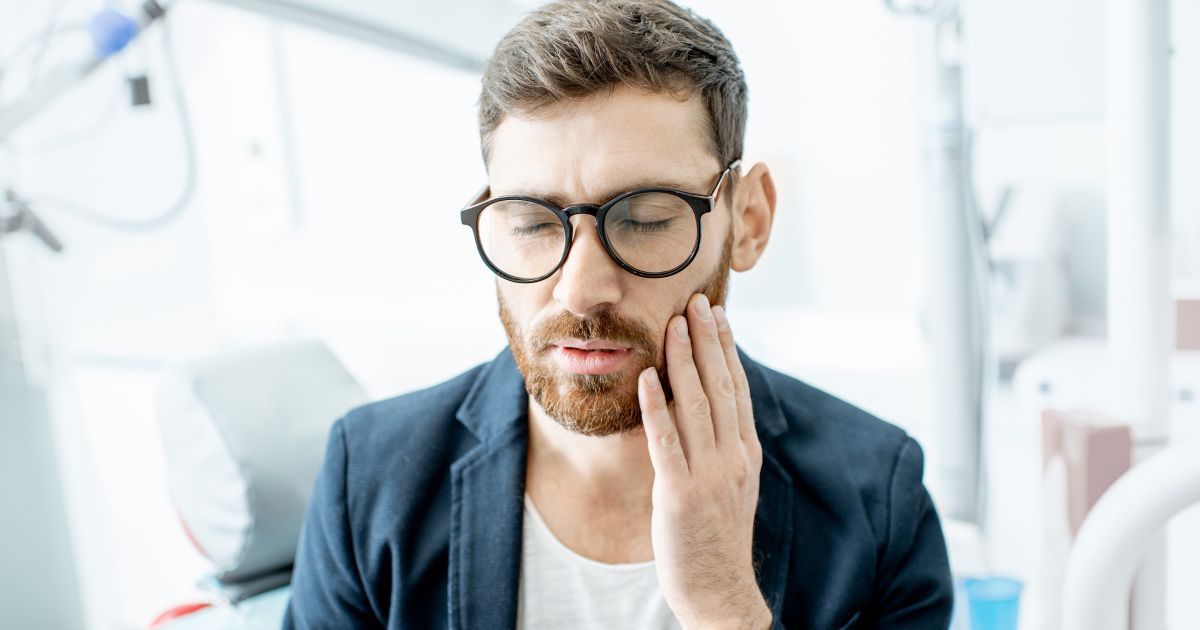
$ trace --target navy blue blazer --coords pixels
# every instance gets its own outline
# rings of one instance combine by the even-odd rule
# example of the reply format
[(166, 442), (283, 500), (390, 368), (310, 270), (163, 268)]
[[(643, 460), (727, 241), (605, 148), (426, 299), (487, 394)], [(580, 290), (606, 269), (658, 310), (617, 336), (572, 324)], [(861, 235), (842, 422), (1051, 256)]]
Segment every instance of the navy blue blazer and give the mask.
[[(334, 423), (300, 536), (284, 628), (512, 629), (516, 621), (528, 433), (527, 394), (510, 350), (506, 347), (497, 357), (437, 386), (357, 408)], [(919, 445), (902, 430), (817, 389), (752, 361), (738, 348), (749, 382), (763, 460), (753, 540), (759, 583), (775, 618), (774, 628), (876, 628), (929, 630), (948, 627), (952, 602), (952, 583), (940, 522), (922, 481), (923, 455)]]

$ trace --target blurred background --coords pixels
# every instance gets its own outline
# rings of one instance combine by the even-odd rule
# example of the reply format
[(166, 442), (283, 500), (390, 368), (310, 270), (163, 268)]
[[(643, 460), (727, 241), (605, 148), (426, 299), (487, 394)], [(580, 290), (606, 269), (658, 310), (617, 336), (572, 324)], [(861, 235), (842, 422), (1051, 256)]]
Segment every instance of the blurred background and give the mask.
[[(342, 408), (435, 384), (493, 356), (507, 343), (495, 314), (493, 281), (456, 212), (484, 180), (475, 117), (482, 60), (534, 1), (180, 0), (159, 5), (97, 0), (0, 0), (0, 300), (0, 628), (146, 628), (164, 612), (192, 602), (209, 608), (164, 625), (226, 613), (246, 625), (254, 598), (279, 589), (228, 594), (244, 575), (206, 548), (206, 536), (240, 537), (254, 525), (206, 526), (202, 496), (242, 495), (256, 474), (245, 451), (188, 459), (189, 434), (163, 394), (165, 380), (198, 381), (218, 361), (263, 360), (276, 349), (316, 339), (360, 390)], [(780, 192), (773, 239), (758, 267), (732, 278), (729, 312), (741, 346), (758, 361), (823, 388), (909, 430), (926, 449), (926, 481), (943, 516), (961, 592), (1009, 578), (1020, 584), (1020, 628), (1056, 628), (1074, 601), (1068, 577), (1072, 546), (1084, 546), (1084, 516), (1158, 512), (1098, 497), (1148, 460), (1185, 450), (1200, 456), (1200, 177), (1200, 4), (1186, 0), (1094, 3), (1081, 0), (817, 1), (684, 2), (724, 30), (741, 58), (751, 93), (745, 161), (769, 164)], [(1196, 628), (1200, 575), (1200, 511), (1177, 506), (1136, 531), (1134, 627)], [(213, 402), (193, 387), (188, 428), (212, 422), (201, 442), (244, 425), (234, 402)], [(1178, 496), (1200, 486), (1200, 477), (1126, 480)], [(1098, 567), (1117, 546), (1099, 524), (1085, 547)], [(322, 441), (338, 411), (321, 415), (307, 439)], [(316, 468), (300, 464), (301, 507)], [(275, 571), (291, 560), (273, 557), (254, 569)], [(955, 627), (972, 627), (963, 604)]]

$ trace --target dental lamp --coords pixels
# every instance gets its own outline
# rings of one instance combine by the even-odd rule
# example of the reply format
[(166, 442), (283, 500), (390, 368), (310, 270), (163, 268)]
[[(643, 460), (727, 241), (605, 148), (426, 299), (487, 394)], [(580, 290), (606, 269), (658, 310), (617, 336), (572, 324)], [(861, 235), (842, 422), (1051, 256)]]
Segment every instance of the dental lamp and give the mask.
[[(368, 21), (371, 16), (337, 12), (318, 2), (295, 0), (212, 0), (231, 6), (401, 52), (412, 54), (437, 63), (470, 71), (482, 71), (484, 59), (473, 49), (458, 49), (434, 40), (407, 33), (377, 22)], [(52, 101), (81, 81), (109, 58), (122, 50), (155, 21), (163, 17), (179, 0), (145, 0), (139, 15), (130, 17), (114, 9), (103, 9), (89, 20), (88, 29), (94, 45), (94, 54), (87, 58), (60, 66), (30, 92), (10, 105), (0, 108), (0, 140), (4, 139)]]

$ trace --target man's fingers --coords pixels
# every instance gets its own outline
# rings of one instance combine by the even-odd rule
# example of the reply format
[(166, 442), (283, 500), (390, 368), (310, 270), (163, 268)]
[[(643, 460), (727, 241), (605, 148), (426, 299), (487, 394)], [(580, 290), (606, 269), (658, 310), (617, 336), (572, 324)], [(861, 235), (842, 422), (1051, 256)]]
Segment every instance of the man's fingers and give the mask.
[(649, 452), (656, 474), (669, 476), (678, 473), (684, 475), (688, 474), (688, 465), (674, 420), (671, 417), (664, 394), (655, 369), (651, 367), (643, 371), (638, 380), (638, 392), (643, 424), (647, 438)]
[(747, 378), (733, 339), (727, 316), (723, 307), (718, 305), (713, 308), (714, 318), (730, 375), (734, 385), (739, 431), (739, 435), (743, 441), (758, 441), (754, 422), (752, 402)]
[(667, 370), (674, 398), (676, 425), (686, 452), (689, 458), (704, 457), (715, 449), (715, 435), (712, 424), (710, 404), (701, 382), (696, 366), (686, 318), (682, 316), (673, 316), (669, 322), (666, 337), (666, 354)]
[(718, 448), (723, 444), (737, 444), (739, 439), (738, 410), (735, 398), (735, 385), (729, 369), (727, 357), (718, 334), (718, 327), (707, 298), (704, 294), (695, 294), (690, 301), (687, 311), (696, 366), (710, 405), (713, 430)]

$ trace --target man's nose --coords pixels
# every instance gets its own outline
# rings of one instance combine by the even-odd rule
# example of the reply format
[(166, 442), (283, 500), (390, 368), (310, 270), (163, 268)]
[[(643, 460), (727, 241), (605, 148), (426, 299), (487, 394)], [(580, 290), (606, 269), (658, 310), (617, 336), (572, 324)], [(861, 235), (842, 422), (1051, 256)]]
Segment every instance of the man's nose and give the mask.
[(594, 217), (586, 215), (577, 215), (570, 218), (573, 228), (573, 236), (567, 258), (557, 275), (553, 296), (562, 307), (579, 317), (590, 317), (599, 311), (616, 305), (621, 295), (620, 274), (625, 273), (608, 254), (604, 248), (599, 235)]

